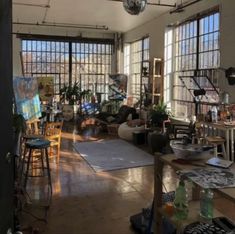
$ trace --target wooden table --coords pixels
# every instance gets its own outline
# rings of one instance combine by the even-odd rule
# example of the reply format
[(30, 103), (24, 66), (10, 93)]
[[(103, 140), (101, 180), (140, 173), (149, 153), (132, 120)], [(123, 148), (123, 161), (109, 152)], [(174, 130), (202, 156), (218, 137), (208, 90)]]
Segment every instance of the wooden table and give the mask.
[[(192, 197), (194, 201), (189, 203), (189, 212), (188, 219), (178, 222), (180, 221), (175, 220), (173, 216), (171, 217), (164, 212), (162, 201), (162, 187), (163, 169), (164, 165), (170, 165), (175, 171), (182, 170), (191, 170), (199, 167), (192, 165), (185, 165), (172, 162), (173, 159), (176, 159), (176, 156), (174, 154), (160, 155), (159, 153), (155, 155), (155, 161), (154, 174), (155, 178), (154, 183), (154, 212), (155, 216), (154, 229), (154, 233), (160, 234), (164, 232), (162, 232), (162, 217), (165, 216), (178, 228), (199, 220), (199, 202), (201, 201), (194, 199), (197, 197), (198, 199), (198, 189), (193, 191)], [(227, 188), (223, 189), (214, 189), (214, 191), (218, 192), (221, 196), (230, 200), (235, 203), (235, 188)], [(224, 216), (220, 212), (214, 209), (214, 217)], [(204, 163), (212, 156), (207, 155), (209, 156), (203, 160), (198, 161), (196, 162)], [(232, 170), (235, 170), (235, 163), (231, 167)], [(205, 166), (208, 167), (210, 166)]]
[[(225, 124), (225, 122), (221, 121), (219, 121), (215, 123), (209, 122), (203, 122), (199, 123), (201, 124), (203, 128), (204, 136), (207, 134), (212, 135), (216, 135), (220, 136), (221, 135), (220, 132), (221, 131), (225, 133), (226, 145), (226, 152), (232, 161), (234, 161), (234, 136), (235, 126), (235, 122), (233, 122)], [(230, 145), (230, 141), (231, 143), (231, 148)]]

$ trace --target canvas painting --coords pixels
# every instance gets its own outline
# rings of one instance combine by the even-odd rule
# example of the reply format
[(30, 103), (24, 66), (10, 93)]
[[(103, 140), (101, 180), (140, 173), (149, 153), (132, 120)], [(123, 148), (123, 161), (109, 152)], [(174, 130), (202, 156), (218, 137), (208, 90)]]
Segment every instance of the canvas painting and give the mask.
[(126, 98), (127, 88), (127, 76), (123, 74), (116, 74), (114, 75), (109, 75), (110, 79), (109, 92), (109, 99), (112, 100), (122, 100)]
[(22, 114), (26, 120), (41, 117), (41, 113), (40, 102), (38, 92), (38, 87), (37, 78), (29, 77), (14, 77), (13, 82), (13, 86), (15, 98), (15, 102), (16, 108), (18, 114)]
[(52, 100), (54, 93), (53, 77), (39, 77), (37, 78), (38, 82), (38, 86), (39, 94), (41, 101), (46, 101), (50, 102)]

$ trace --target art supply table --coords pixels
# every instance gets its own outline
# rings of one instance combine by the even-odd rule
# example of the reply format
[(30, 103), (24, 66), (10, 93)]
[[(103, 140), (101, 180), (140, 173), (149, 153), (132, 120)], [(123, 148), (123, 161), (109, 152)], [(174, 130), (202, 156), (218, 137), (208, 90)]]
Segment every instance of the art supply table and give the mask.
[[(174, 216), (170, 216), (166, 213), (162, 203), (162, 198), (163, 190), (162, 192), (163, 180), (162, 182), (163, 176), (163, 169), (164, 165), (170, 165), (175, 171), (190, 170), (197, 168), (199, 168), (201, 164), (204, 168), (213, 168), (204, 164), (211, 156), (205, 157), (205, 159), (196, 161), (197, 163), (193, 162), (188, 164), (181, 164), (171, 161), (178, 158), (173, 154), (162, 155), (160, 154), (155, 154), (155, 167), (154, 174), (155, 178), (154, 191), (154, 212), (155, 216), (154, 229), (154, 233), (160, 234), (163, 233), (162, 226), (163, 217), (167, 217), (174, 225), (178, 230), (185, 226), (191, 223), (199, 220), (200, 201), (198, 198), (198, 194), (200, 186), (197, 185), (192, 192), (192, 201), (189, 202), (189, 214), (187, 219), (182, 221), (177, 221)], [(221, 197), (228, 199), (235, 203), (235, 188), (224, 188), (220, 189), (212, 189), (217, 192), (222, 196)], [(222, 214), (218, 210), (214, 209), (214, 217), (225, 216)], [(230, 169), (235, 171), (235, 164), (233, 164)]]

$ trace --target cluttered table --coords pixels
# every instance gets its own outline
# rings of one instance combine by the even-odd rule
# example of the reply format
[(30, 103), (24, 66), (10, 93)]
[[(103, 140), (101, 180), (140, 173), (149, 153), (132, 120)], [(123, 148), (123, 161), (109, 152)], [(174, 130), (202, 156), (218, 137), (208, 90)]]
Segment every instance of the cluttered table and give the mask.
[[(162, 198), (163, 190), (162, 192), (163, 182), (163, 169), (164, 165), (169, 165), (176, 171), (186, 172), (190, 172), (189, 174), (184, 174), (189, 176), (188, 178), (195, 184), (197, 188), (204, 188), (207, 186), (211, 187), (214, 191), (218, 192), (221, 196), (235, 203), (235, 163), (232, 164), (229, 169), (222, 169), (217, 167), (213, 167), (206, 164), (207, 161), (212, 157), (210, 154), (201, 160), (194, 161), (190, 161), (187, 163), (178, 163), (177, 160), (178, 158), (173, 154), (162, 155), (156, 154), (155, 159), (155, 168), (154, 201), (154, 212), (156, 216), (154, 224), (154, 233), (163, 233), (163, 226), (162, 228), (163, 217), (167, 217), (178, 229), (179, 223), (174, 220), (174, 216), (170, 216), (165, 212)], [(192, 200), (189, 205), (189, 215), (187, 220), (180, 222), (180, 226), (184, 226), (188, 224), (199, 220), (199, 212), (200, 200), (198, 200), (197, 193), (194, 194), (195, 191), (192, 191)], [(218, 210), (214, 209), (214, 217), (224, 216)], [(193, 177), (191, 172), (202, 172), (201, 177), (193, 175)], [(211, 178), (212, 172), (214, 173)]]
[(222, 121), (217, 121), (219, 122), (200, 122), (201, 126), (203, 127), (203, 131), (204, 137), (207, 135), (211, 135), (216, 136), (214, 135), (220, 136), (224, 136), (225, 134), (226, 145), (226, 149), (227, 155), (229, 155), (231, 160), (234, 161), (234, 137), (235, 125), (235, 121), (226, 122)]

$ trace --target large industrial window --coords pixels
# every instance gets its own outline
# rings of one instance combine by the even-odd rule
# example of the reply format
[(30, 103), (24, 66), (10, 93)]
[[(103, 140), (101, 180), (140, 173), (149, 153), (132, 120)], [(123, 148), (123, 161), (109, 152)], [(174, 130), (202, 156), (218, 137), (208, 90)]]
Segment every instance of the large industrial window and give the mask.
[(108, 44), (81, 43), (72, 43), (72, 82), (78, 81), (81, 85), (81, 89), (85, 90), (89, 89), (94, 93), (100, 93), (104, 99), (108, 99), (108, 94), (109, 76), (108, 76), (111, 72), (111, 65), (112, 45)]
[(22, 40), (22, 52), (23, 72), (25, 76), (38, 76), (36, 77), (45, 76), (50, 76), (54, 77), (54, 90), (55, 94), (59, 94), (59, 90), (64, 84), (69, 82), (69, 43), (67, 42), (45, 41), (31, 40)]
[(220, 64), (219, 39), (219, 12), (213, 12), (213, 13), (196, 18), (195, 20), (191, 20), (176, 27), (174, 31), (174, 48), (173, 52), (174, 58), (174, 71), (173, 94), (173, 98), (176, 110), (182, 108), (182, 112), (186, 113), (185, 108), (186, 105), (188, 113), (194, 113), (194, 99), (193, 90), (203, 88), (206, 90), (206, 95), (201, 97), (200, 101), (202, 104), (202, 108), (205, 112), (208, 108), (208, 105), (218, 102), (218, 77), (219, 75), (218, 68)]
[(149, 39), (148, 37), (137, 41), (130, 44), (130, 57), (129, 55), (130, 61), (130, 67), (129, 88), (129, 95), (138, 100), (140, 99), (140, 93), (145, 90), (140, 90), (145, 86), (140, 87), (141, 83), (143, 80), (141, 82), (141, 67), (148, 67), (149, 70)]
[(108, 95), (108, 88), (109, 78), (108, 76), (111, 72), (111, 60), (113, 49), (112, 43), (92, 42), (64, 42), (54, 41), (32, 40), (22, 40), (22, 62), (24, 75), (29, 76), (54, 76), (54, 88), (55, 94), (59, 94), (59, 90), (66, 84), (72, 84), (78, 81), (81, 85), (81, 90), (85, 90), (89, 89), (94, 93), (100, 93), (102, 97), (102, 100), (107, 99)]

